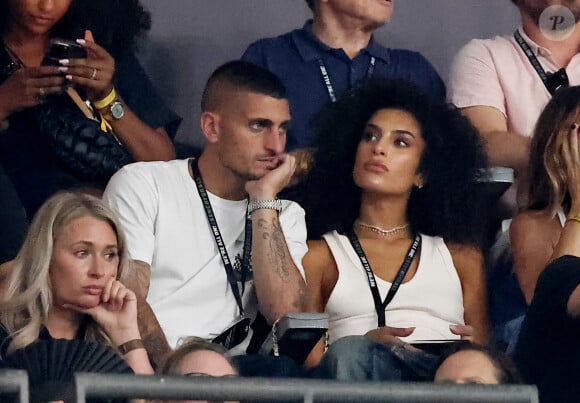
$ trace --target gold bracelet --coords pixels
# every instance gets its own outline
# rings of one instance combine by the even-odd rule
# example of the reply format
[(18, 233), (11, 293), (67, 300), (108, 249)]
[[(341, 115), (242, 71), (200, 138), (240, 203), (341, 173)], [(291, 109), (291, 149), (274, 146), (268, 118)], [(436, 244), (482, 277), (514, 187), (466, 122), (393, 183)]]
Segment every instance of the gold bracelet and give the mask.
[(145, 348), (144, 344), (142, 339), (133, 339), (122, 344), (117, 347), (119, 351), (123, 356), (132, 351), (138, 349)]
[(111, 104), (117, 97), (117, 95), (114, 86), (111, 91), (107, 96), (102, 99), (98, 101), (94, 101), (93, 104), (95, 108), (99, 110), (105, 108)]

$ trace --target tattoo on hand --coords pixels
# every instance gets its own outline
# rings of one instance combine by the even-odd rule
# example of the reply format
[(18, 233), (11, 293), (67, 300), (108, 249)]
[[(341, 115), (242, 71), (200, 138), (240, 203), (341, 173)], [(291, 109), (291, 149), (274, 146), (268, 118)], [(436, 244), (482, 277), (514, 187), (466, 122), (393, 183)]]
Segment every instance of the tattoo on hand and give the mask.
[(272, 219), (272, 223), (270, 224), (264, 219), (259, 219), (258, 226), (262, 231), (262, 238), (269, 241), (268, 245), (269, 249), (267, 257), (271, 267), (285, 283), (289, 281), (290, 268), (287, 263), (287, 250), (284, 235), (277, 219)]

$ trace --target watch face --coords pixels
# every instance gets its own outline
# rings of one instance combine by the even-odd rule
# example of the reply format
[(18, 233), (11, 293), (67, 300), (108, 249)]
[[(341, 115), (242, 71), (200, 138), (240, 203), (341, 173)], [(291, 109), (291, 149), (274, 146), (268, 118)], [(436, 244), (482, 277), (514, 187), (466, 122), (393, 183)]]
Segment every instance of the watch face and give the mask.
[(122, 103), (118, 101), (117, 101), (112, 104), (110, 108), (111, 114), (114, 119), (121, 119), (124, 115), (125, 112)]

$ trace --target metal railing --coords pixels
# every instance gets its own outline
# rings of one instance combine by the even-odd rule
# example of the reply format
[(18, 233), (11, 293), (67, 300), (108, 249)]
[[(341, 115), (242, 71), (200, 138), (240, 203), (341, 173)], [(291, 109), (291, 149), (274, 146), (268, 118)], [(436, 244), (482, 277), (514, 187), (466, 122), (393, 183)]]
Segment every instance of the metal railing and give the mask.
[(396, 383), (378, 382), (352, 383), (324, 380), (252, 378), (229, 378), (115, 375), (78, 373), (75, 377), (77, 403), (85, 403), (87, 398), (131, 398), (156, 399), (242, 400), (277, 402), (283, 401), (322, 402), (366, 402), (447, 403), (451, 402), (474, 403), (482, 402), (491, 403), (538, 403), (538, 393), (535, 386), (525, 385), (500, 385), (496, 386), (419, 383)]
[(17, 397), (19, 403), (29, 403), (29, 385), (28, 374), (25, 370), (7, 369), (0, 369), (0, 401), (4, 401), (3, 397), (8, 395)]

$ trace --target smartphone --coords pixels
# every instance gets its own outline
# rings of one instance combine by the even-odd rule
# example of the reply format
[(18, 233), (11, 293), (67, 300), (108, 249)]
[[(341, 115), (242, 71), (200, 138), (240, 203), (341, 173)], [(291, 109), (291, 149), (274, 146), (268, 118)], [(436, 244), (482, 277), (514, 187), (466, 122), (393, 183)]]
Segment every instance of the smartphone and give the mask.
[(84, 47), (74, 41), (57, 38), (51, 39), (49, 48), (43, 60), (42, 64), (56, 66), (60, 65), (58, 60), (64, 59), (87, 58), (87, 52)]
[(441, 339), (439, 340), (418, 340), (410, 343), (411, 346), (415, 347), (424, 351), (435, 355), (439, 355), (449, 348), (465, 345), (471, 343), (467, 340), (457, 339)]

